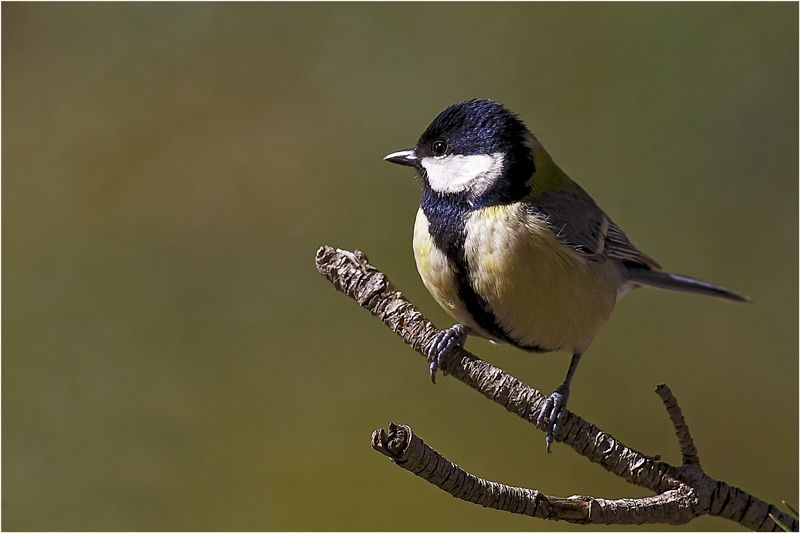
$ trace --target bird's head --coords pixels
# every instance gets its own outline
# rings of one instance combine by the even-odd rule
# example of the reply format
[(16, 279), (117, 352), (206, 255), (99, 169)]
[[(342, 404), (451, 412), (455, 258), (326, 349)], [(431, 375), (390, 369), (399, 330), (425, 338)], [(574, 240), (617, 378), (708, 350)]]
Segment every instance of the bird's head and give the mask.
[(520, 118), (499, 103), (489, 99), (474, 99), (452, 105), (444, 110), (433, 120), (420, 137), (415, 148), (392, 153), (383, 158), (387, 161), (416, 168), (422, 179), (424, 187), (441, 197), (466, 197), (470, 203), (484, 206), (517, 201), (526, 195), (530, 189), (530, 179), (534, 169), (534, 165), (530, 132)]

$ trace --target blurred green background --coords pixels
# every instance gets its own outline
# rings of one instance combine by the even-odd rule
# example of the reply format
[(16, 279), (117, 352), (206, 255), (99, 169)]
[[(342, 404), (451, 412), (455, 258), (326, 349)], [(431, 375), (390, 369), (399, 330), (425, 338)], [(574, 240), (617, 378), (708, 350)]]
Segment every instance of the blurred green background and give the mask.
[[(546, 456), (542, 434), (450, 378), (431, 386), (424, 361), (315, 272), (313, 255), (320, 244), (362, 249), (439, 326), (451, 323), (425, 291), (415, 271), (410, 243), (419, 190), (411, 172), (384, 164), (382, 155), (411, 145), (442, 107), (467, 97), (497, 98), (522, 115), (558, 161), (641, 246), (669, 269), (710, 279), (750, 294), (756, 303), (747, 307), (689, 295), (642, 290), (627, 296), (580, 366), (570, 405), (579, 414), (644, 452), (679, 460), (670, 424), (653, 388), (669, 383), (683, 405), (707, 472), (773, 502), (798, 502), (798, 4), (8, 4), (2, 4), (3, 140), (3, 529), (28, 530), (271, 530), (494, 530), (581, 529), (571, 525), (513, 516), (458, 501), (392, 465), (369, 447), (371, 431), (392, 421), (408, 423), (431, 445), (475, 474), (556, 494), (614, 497), (645, 495), (560, 445)], [(567, 354), (535, 356), (471, 339), (468, 348), (546, 392), (561, 381), (568, 362)], [(733, 522), (705, 517), (683, 529), (731, 529)]]

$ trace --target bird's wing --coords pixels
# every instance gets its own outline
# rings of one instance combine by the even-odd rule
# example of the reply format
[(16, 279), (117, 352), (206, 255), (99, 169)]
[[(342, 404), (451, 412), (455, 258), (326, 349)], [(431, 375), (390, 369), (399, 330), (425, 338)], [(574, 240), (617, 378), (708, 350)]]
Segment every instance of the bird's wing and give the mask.
[(633, 245), (621, 228), (614, 223), (579, 185), (569, 180), (562, 189), (543, 192), (527, 199), (526, 203), (536, 214), (546, 220), (551, 229), (562, 242), (590, 260), (603, 261), (610, 258), (652, 270), (661, 270), (660, 265)]
[(630, 241), (622, 229), (612, 221), (609, 220), (610, 224), (606, 239), (606, 248), (608, 252), (608, 256), (624, 262), (624, 263), (642, 266), (649, 270), (661, 271), (661, 267), (657, 262), (648, 255), (636, 248)]

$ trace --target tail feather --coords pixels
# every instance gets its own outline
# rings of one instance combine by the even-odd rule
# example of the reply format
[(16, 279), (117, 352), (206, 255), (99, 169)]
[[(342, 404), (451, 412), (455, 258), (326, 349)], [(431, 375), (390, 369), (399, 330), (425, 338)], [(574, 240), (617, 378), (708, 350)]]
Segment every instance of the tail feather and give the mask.
[(628, 272), (630, 280), (638, 285), (707, 295), (732, 301), (750, 303), (750, 298), (734, 291), (702, 280), (683, 275), (644, 269), (629, 269)]

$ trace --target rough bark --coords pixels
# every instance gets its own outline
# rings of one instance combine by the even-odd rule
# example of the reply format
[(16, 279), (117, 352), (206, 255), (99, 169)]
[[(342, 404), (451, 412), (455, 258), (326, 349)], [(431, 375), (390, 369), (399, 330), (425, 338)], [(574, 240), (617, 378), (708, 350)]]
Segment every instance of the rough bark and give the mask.
[(483, 479), (467, 472), (434, 450), (413, 433), (409, 426), (390, 424), (388, 433), (380, 428), (373, 433), (372, 448), (393, 460), (396, 464), (433, 484), (457, 498), (491, 508), (540, 518), (564, 520), (575, 523), (588, 524), (628, 524), (661, 523), (678, 524), (688, 522), (693, 518), (692, 509), (696, 500), (693, 490), (686, 484), (677, 484), (675, 488), (653, 496), (635, 499), (619, 499), (611, 500), (586, 496), (573, 496), (565, 498), (546, 495), (534, 489), (515, 487)]
[[(408, 426), (390, 426), (388, 434), (382, 428), (373, 434), (373, 447), (398, 464), (456, 497), (489, 507), (544, 518), (591, 524), (685, 523), (697, 516), (712, 515), (730, 519), (751, 530), (782, 531), (770, 517), (770, 513), (793, 531), (798, 531), (798, 520), (743, 490), (710, 477), (703, 471), (687, 425), (675, 398), (664, 384), (655, 389), (662, 400), (674, 427), (683, 459), (681, 466), (674, 466), (633, 449), (568, 410), (554, 439), (571, 447), (574, 451), (631, 483), (652, 490), (656, 495), (648, 498), (609, 500), (584, 496), (557, 498), (532, 490), (489, 481), (471, 475), (443, 457), (414, 435)], [(370, 264), (364, 254), (323, 246), (316, 253), (317, 270), (339, 290), (351, 297), (378, 318), (423, 357), (438, 330), (389, 282), (386, 276)], [(547, 398), (543, 394), (500, 369), (482, 360), (465, 350), (459, 350), (446, 361), (443, 369), (455, 378), (527, 421), (534, 424)]]

